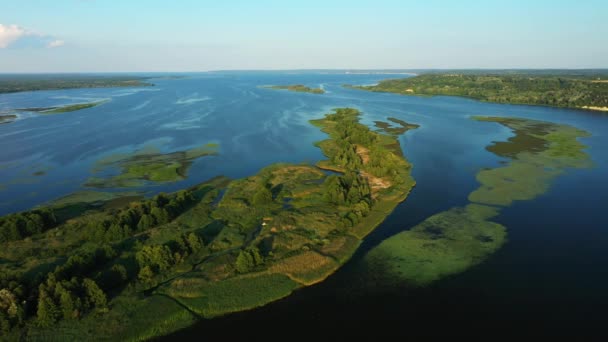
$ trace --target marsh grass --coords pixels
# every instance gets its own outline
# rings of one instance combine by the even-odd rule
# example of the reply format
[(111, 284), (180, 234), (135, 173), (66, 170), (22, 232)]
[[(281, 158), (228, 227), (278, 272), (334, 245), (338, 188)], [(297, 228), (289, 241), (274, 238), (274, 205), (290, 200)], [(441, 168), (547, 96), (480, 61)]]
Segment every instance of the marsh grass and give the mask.
[(186, 296), (181, 297), (179, 291), (175, 290), (170, 291), (171, 295), (177, 300), (182, 303), (193, 311), (207, 318), (223, 315), (232, 312), (245, 310), (261, 306), (289, 295), (294, 290), (300, 286), (288, 277), (281, 274), (256, 274), (251, 276), (242, 276), (229, 279), (219, 282), (202, 283), (198, 288), (199, 297), (193, 297), (191, 293), (186, 293)]

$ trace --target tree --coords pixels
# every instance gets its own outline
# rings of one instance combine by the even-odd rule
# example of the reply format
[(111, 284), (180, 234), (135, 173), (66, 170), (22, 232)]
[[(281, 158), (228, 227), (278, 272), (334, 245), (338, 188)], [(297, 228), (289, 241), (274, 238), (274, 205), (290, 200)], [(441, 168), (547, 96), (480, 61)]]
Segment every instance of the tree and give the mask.
[(86, 278), (83, 281), (83, 285), (86, 296), (86, 300), (90, 306), (98, 308), (105, 308), (107, 304), (107, 299), (105, 294), (92, 279)]
[(264, 205), (269, 203), (273, 200), (271, 191), (265, 186), (260, 186), (256, 193), (255, 193), (251, 202), (255, 205)]
[(73, 296), (69, 291), (65, 290), (60, 293), (59, 301), (60, 307), (63, 314), (64, 319), (76, 318), (77, 316), (76, 309)]
[(157, 223), (157, 224), (161, 225), (169, 222), (169, 216), (168, 212), (164, 209), (157, 207), (153, 207), (151, 210), (150, 215), (154, 218)]
[(53, 324), (57, 320), (59, 316), (59, 311), (56, 306), (52, 299), (41, 284), (41, 288), (39, 294), (37, 313), (37, 323), (41, 326), (49, 326)]
[(139, 221), (137, 226), (138, 230), (142, 231), (147, 229), (153, 226), (154, 224), (152, 217), (146, 214), (145, 214), (143, 215), (142, 215)]
[(247, 273), (253, 266), (253, 259), (251, 255), (245, 251), (240, 251), (238, 256), (236, 260), (236, 268), (237, 272), (242, 273)]

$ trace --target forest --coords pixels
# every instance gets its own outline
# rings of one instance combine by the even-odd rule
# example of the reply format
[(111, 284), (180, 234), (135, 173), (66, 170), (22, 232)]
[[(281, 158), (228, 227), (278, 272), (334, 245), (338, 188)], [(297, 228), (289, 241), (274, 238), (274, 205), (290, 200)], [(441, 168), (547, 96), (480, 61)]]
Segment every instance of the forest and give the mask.
[(556, 75), (540, 73), (525, 74), (513, 73), (482, 74), (468, 73), (459, 73), (439, 74), (431, 73), (403, 79), (389, 79), (372, 86), (354, 86), (354, 88), (377, 92), (387, 92), (408, 95), (440, 95), (469, 97), (483, 101), (500, 103), (542, 105), (560, 107), (575, 108), (592, 107), (601, 108), (608, 107), (608, 79), (605, 74), (592, 75), (586, 74), (582, 75), (562, 73)]

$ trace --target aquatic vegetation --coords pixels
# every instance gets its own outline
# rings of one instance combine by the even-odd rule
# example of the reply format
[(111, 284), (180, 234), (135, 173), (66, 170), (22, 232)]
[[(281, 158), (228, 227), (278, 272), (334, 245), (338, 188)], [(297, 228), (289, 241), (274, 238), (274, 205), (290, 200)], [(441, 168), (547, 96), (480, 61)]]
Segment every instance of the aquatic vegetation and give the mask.
[(423, 286), (450, 275), (459, 273), (481, 262), (502, 246), (506, 240), (506, 228), (490, 220), (499, 214), (501, 207), (508, 206), (518, 200), (531, 200), (548, 191), (553, 179), (570, 168), (586, 168), (592, 165), (588, 155), (582, 150), (586, 147), (576, 139), (590, 135), (586, 132), (570, 126), (517, 118), (485, 117), (473, 117), (479, 121), (499, 123), (513, 130), (515, 135), (504, 142), (495, 142), (485, 149), (497, 155), (511, 159), (506, 166), (481, 170), (476, 176), (481, 186), (469, 195), (470, 204), (463, 208), (455, 208), (433, 215), (411, 229), (390, 237), (371, 250), (365, 257), (363, 262), (367, 270), (382, 272), (382, 284), (389, 286), (403, 284)]
[(382, 270), (386, 285), (403, 282), (419, 286), (426, 285), (443, 277), (461, 272), (482, 261), (504, 244), (506, 237), (506, 230), (504, 226), (487, 220), (488, 213), (494, 208), (479, 206), (468, 206), (464, 208), (455, 208), (433, 215), (410, 230), (398, 234), (384, 241), (366, 255), (369, 270)]
[(168, 153), (163, 153), (154, 149), (143, 149), (132, 155), (127, 155), (119, 154), (108, 157), (99, 161), (95, 167), (94, 172), (100, 172), (109, 169), (120, 169), (120, 174), (106, 178), (93, 177), (88, 180), (85, 186), (96, 188), (117, 188), (142, 186), (147, 182), (173, 182), (185, 179), (189, 168), (193, 161), (201, 157), (208, 156), (217, 155), (218, 144), (211, 143), (188, 150)]
[[(419, 127), (419, 125), (413, 124), (408, 123), (402, 120), (395, 118), (390, 117), (386, 119), (390, 122), (381, 121), (374, 121), (375, 126), (382, 132), (392, 135), (398, 136), (403, 134), (411, 129), (415, 129)], [(399, 125), (398, 126), (394, 126), (389, 122)]]
[(282, 90), (287, 90), (297, 92), (303, 92), (315, 94), (324, 94), (325, 90), (321, 88), (312, 88), (302, 85), (297, 84), (299, 85), (282, 85), (270, 86), (267, 88)]
[(477, 120), (488, 122), (497, 122), (513, 130), (515, 135), (506, 142), (495, 142), (486, 149), (495, 154), (512, 159), (509, 164), (503, 167), (480, 171), (476, 177), (481, 186), (469, 195), (469, 200), (476, 203), (507, 206), (515, 200), (530, 200), (547, 191), (553, 179), (570, 168), (589, 168), (592, 164), (588, 156), (583, 150), (585, 146), (579, 142), (577, 138), (590, 136), (587, 132), (568, 126), (530, 120), (511, 118), (489, 117), (473, 117)]

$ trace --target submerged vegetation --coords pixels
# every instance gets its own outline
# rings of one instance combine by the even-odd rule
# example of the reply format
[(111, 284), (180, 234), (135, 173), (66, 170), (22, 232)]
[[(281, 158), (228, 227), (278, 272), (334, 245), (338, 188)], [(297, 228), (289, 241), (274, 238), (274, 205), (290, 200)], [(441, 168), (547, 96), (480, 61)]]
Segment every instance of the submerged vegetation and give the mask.
[(85, 186), (96, 188), (108, 188), (135, 187), (143, 185), (147, 182), (173, 182), (185, 179), (189, 168), (194, 160), (206, 156), (217, 155), (218, 144), (210, 143), (203, 146), (184, 151), (179, 151), (165, 154), (155, 149), (143, 149), (132, 154), (119, 154), (108, 157), (98, 162), (94, 171), (98, 173), (111, 169), (119, 169), (119, 174), (106, 178), (95, 177), (88, 180)]
[(409, 95), (439, 95), (462, 96), (490, 102), (541, 105), (598, 110), (608, 110), (608, 83), (589, 76), (584, 77), (563, 75), (523, 74), (452, 74), (425, 74), (410, 78), (385, 80), (376, 85), (370, 86), (355, 86), (354, 88), (378, 92), (388, 92)]
[[(0, 221), (4, 238), (0, 252), (0, 330), (9, 339), (45, 340), (50, 339), (102, 339), (139, 340), (161, 335), (185, 327), (196, 320), (253, 308), (287, 296), (295, 289), (322, 281), (349, 259), (366, 235), (382, 222), (398, 203), (404, 200), (415, 183), (410, 175), (411, 165), (404, 159), (396, 136), (377, 133), (359, 123), (359, 113), (356, 109), (342, 108), (313, 123), (330, 136), (317, 144), (329, 159), (317, 165), (276, 164), (266, 167), (253, 176), (232, 181), (223, 177), (171, 194), (160, 194), (148, 199), (131, 196), (125, 201), (103, 194), (83, 193), (68, 197), (46, 208), (7, 216)], [(116, 156), (101, 163), (102, 168), (110, 165), (122, 171), (108, 181), (114, 185), (145, 179), (161, 181), (173, 180), (189, 161), (208, 152), (207, 148), (167, 155), (155, 152), (141, 152), (133, 156)], [(156, 165), (172, 165), (169, 172)], [(320, 168), (338, 172), (329, 175)], [(95, 203), (84, 203), (88, 198)]]
[(312, 88), (302, 85), (278, 85), (274, 86), (270, 86), (269, 88), (273, 89), (286, 90), (297, 92), (303, 92), (315, 94), (324, 94), (325, 92), (326, 91), (321, 88)]
[(364, 261), (368, 268), (383, 271), (382, 281), (388, 286), (405, 283), (418, 286), (426, 285), (443, 277), (461, 272), (481, 262), (503, 245), (506, 240), (506, 228), (490, 220), (500, 213), (501, 208), (511, 205), (513, 201), (533, 199), (547, 191), (553, 178), (571, 168), (586, 168), (592, 166), (589, 157), (582, 149), (586, 148), (576, 138), (590, 136), (587, 132), (570, 126), (525, 119), (493, 117), (474, 117), (478, 121), (499, 123), (513, 130), (515, 135), (504, 142), (495, 142), (487, 147), (488, 151), (510, 160), (505, 166), (481, 170), (476, 176), (481, 186), (469, 195), (470, 204), (463, 208), (454, 208), (434, 215), (412, 228), (385, 240), (367, 254)]

